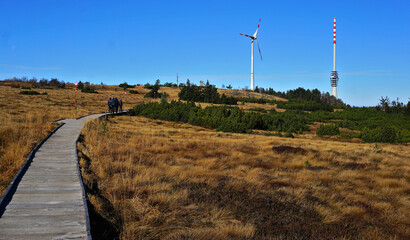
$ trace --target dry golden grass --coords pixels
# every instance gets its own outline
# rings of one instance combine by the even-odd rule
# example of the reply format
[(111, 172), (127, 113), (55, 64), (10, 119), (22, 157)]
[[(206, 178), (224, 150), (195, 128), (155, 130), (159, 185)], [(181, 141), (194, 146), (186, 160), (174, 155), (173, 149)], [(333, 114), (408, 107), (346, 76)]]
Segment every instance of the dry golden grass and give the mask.
[[(141, 117), (122, 116), (114, 118), (89, 122), (83, 130), (84, 137), (79, 145), (83, 178), (88, 190), (88, 197), (95, 210), (113, 224), (120, 233), (121, 239), (410, 239), (410, 149), (408, 144), (380, 144), (381, 152), (374, 151), (375, 144), (352, 143), (320, 139), (300, 136), (294, 139), (257, 135), (221, 133), (209, 129), (183, 124), (152, 120)], [(272, 147), (283, 145), (304, 148), (298, 153), (280, 153), (272, 151)]]

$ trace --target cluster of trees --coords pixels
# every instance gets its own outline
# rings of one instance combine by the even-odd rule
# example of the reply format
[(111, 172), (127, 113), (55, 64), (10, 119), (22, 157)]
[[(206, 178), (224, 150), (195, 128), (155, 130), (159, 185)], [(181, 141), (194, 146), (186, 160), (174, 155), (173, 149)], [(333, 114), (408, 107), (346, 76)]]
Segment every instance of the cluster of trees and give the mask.
[(209, 81), (207, 81), (206, 85), (202, 87), (200, 86), (196, 86), (195, 84), (191, 84), (189, 79), (186, 84), (182, 87), (180, 92), (178, 95), (180, 100), (199, 102), (212, 103), (219, 104), (236, 105), (238, 100), (233, 97), (228, 97), (224, 94), (220, 95), (217, 90), (217, 88), (213, 85), (209, 84)]
[[(177, 84), (173, 83), (171, 83), (167, 82), (161, 85), (160, 80), (161, 79), (157, 79), (154, 85), (152, 85), (148, 83), (147, 82), (144, 86), (144, 88), (148, 89), (152, 89), (152, 87), (156, 85), (157, 86), (162, 87), (160, 86), (167, 87), (178, 87)], [(181, 82), (180, 87), (185, 86)]]
[(135, 88), (136, 85), (130, 85), (126, 82), (119, 84), (119, 87), (123, 88), (125, 90), (129, 88)]
[(38, 79), (34, 77), (30, 79), (26, 78), (28, 77), (23, 77), (19, 78), (15, 77), (14, 78), (6, 79), (2, 80), (5, 82), (13, 82), (30, 83), (32, 88), (43, 88), (47, 87), (60, 88), (65, 88), (65, 82), (57, 79), (58, 78), (52, 78), (49, 80), (45, 78), (43, 78), (39, 80)]
[(159, 92), (160, 86), (160, 85), (159, 78), (154, 85), (147, 85), (148, 83), (144, 86), (145, 88), (150, 89), (151, 89), (151, 91), (147, 93), (144, 97), (145, 98), (161, 98), (165, 100), (168, 96), (168, 94), (164, 92), (162, 93)]
[(202, 108), (196, 105), (192, 102), (185, 103), (178, 101), (172, 101), (169, 103), (165, 102), (157, 103), (149, 103), (137, 105), (133, 109), (129, 111), (129, 115), (136, 115), (143, 116), (154, 119), (158, 119), (170, 121), (190, 123), (190, 124), (215, 128), (219, 131), (241, 133), (248, 133), (255, 129), (282, 132), (296, 132), (301, 133), (306, 130), (308, 130), (307, 119), (291, 112), (285, 113), (277, 113), (273, 111), (266, 114), (253, 112), (246, 112), (237, 107), (217, 106)]
[(395, 127), (390, 125), (383, 125), (385, 126), (380, 126), (374, 129), (364, 128), (361, 132), (361, 138), (366, 142), (387, 142), (392, 143), (401, 142), (402, 138), (401, 133), (401, 131)]
[(271, 88), (264, 89), (264, 88), (255, 87), (255, 92), (264, 93), (262, 94), (267, 94), (284, 98), (289, 99), (289, 100), (294, 99), (306, 101), (310, 101), (318, 103), (325, 103), (338, 106), (343, 106), (345, 105), (341, 99), (338, 99), (333, 96), (331, 96), (328, 92), (324, 93), (322, 93), (317, 89), (309, 90), (311, 89), (305, 89), (300, 87), (296, 89), (285, 91), (287, 92), (276, 91)]
[(380, 102), (378, 106), (376, 106), (376, 110), (387, 113), (392, 113), (401, 114), (405, 115), (410, 116), (410, 99), (407, 104), (405, 104), (399, 101), (399, 98), (390, 102), (390, 100), (387, 96), (385, 97), (381, 97)]
[(77, 87), (77, 88), (81, 90), (81, 92), (87, 93), (91, 93), (98, 94), (98, 93), (93, 86), (91, 86), (90, 82), (86, 81), (88, 82), (82, 83), (82, 81), (79, 81)]

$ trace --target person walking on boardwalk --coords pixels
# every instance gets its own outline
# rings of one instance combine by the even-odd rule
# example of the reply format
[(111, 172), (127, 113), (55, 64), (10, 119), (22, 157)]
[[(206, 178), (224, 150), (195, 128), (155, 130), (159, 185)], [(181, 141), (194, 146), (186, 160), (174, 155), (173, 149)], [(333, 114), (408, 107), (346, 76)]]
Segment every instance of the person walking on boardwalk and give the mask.
[(118, 113), (118, 111), (119, 103), (117, 98), (116, 96), (114, 100), (115, 112)]
[(108, 103), (108, 110), (111, 114), (112, 110), (112, 100), (113, 99), (109, 98)]

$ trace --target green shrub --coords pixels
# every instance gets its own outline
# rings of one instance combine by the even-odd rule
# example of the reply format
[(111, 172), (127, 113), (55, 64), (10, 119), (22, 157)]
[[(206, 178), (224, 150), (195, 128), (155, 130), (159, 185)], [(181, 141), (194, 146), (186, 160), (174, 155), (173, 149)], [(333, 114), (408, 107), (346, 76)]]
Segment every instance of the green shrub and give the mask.
[(84, 87), (84, 83), (81, 82), (83, 81), (79, 81), (77, 87), (78, 89), (82, 90)]
[(361, 134), (359, 133), (341, 133), (340, 136), (344, 138), (350, 139), (355, 138), (360, 138), (361, 136)]
[(385, 126), (378, 127), (374, 129), (364, 128), (361, 133), (361, 138), (366, 142), (382, 142), (391, 143), (400, 142), (401, 140), (401, 135), (399, 130), (392, 126), (387, 125), (383, 125)]
[(10, 86), (13, 88), (20, 88), (20, 85), (18, 84), (14, 84)]
[(227, 121), (222, 121), (222, 123), (215, 129), (218, 131), (226, 132), (239, 133), (248, 133), (248, 130), (251, 130), (247, 128), (246, 124), (237, 122), (235, 121), (225, 120)]
[(147, 82), (144, 86), (144, 88), (148, 89), (152, 89), (154, 85), (152, 85), (148, 83)]
[(287, 132), (283, 135), (283, 137), (290, 138), (294, 138), (294, 134), (293, 136), (292, 132), (289, 131)]
[(40, 93), (36, 91), (21, 91), (20, 94), (27, 95), (40, 95)]
[(129, 90), (129, 93), (132, 94), (138, 94), (139, 92), (135, 90)]
[(277, 101), (275, 100), (265, 99), (259, 98), (249, 97), (247, 98), (238, 98), (237, 100), (242, 102), (243, 103), (247, 102), (248, 103), (253, 103), (264, 104), (268, 103), (274, 105), (272, 104), (276, 104)]
[(41, 95), (48, 95), (48, 93), (46, 92), (42, 92)]
[(133, 88), (136, 86), (134, 85), (130, 85), (126, 82), (119, 84), (119, 87), (123, 88), (125, 90), (128, 88)]
[(153, 85), (151, 91), (147, 93), (144, 97), (145, 98), (160, 98), (162, 97), (162, 93), (159, 93), (158, 91), (160, 87), (158, 86), (160, 85)]
[(262, 108), (251, 108), (247, 110), (251, 111), (258, 112), (264, 113), (267, 113), (268, 111), (266, 109)]
[(332, 124), (323, 124), (319, 126), (316, 131), (316, 135), (320, 136), (329, 135), (336, 135), (340, 134), (339, 128), (336, 125)]
[(278, 108), (287, 109), (299, 110), (306, 111), (317, 111), (321, 110), (324, 111), (333, 112), (334, 108), (329, 104), (325, 103), (321, 103), (309, 101), (295, 100), (292, 100), (288, 101), (279, 101), (277, 102), (277, 106)]
[(21, 89), (30, 90), (31, 88), (32, 87), (28, 87), (22, 86)]
[(81, 88), (81, 92), (86, 93), (93, 93), (98, 94), (98, 90), (97, 92), (93, 87), (87, 86), (85, 86), (82, 90)]

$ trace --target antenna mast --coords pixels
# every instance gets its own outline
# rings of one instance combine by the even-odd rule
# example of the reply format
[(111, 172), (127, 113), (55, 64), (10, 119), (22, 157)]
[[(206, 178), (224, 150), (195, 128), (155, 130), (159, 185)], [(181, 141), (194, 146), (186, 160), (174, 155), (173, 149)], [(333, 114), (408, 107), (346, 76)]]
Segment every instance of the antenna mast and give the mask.
[(331, 82), (332, 92), (332, 96), (336, 97), (337, 99), (337, 85), (339, 78), (338, 79), (338, 74), (336, 70), (336, 18), (334, 18), (334, 22), (333, 39), (333, 69), (331, 73), (331, 79), (330, 77)]

